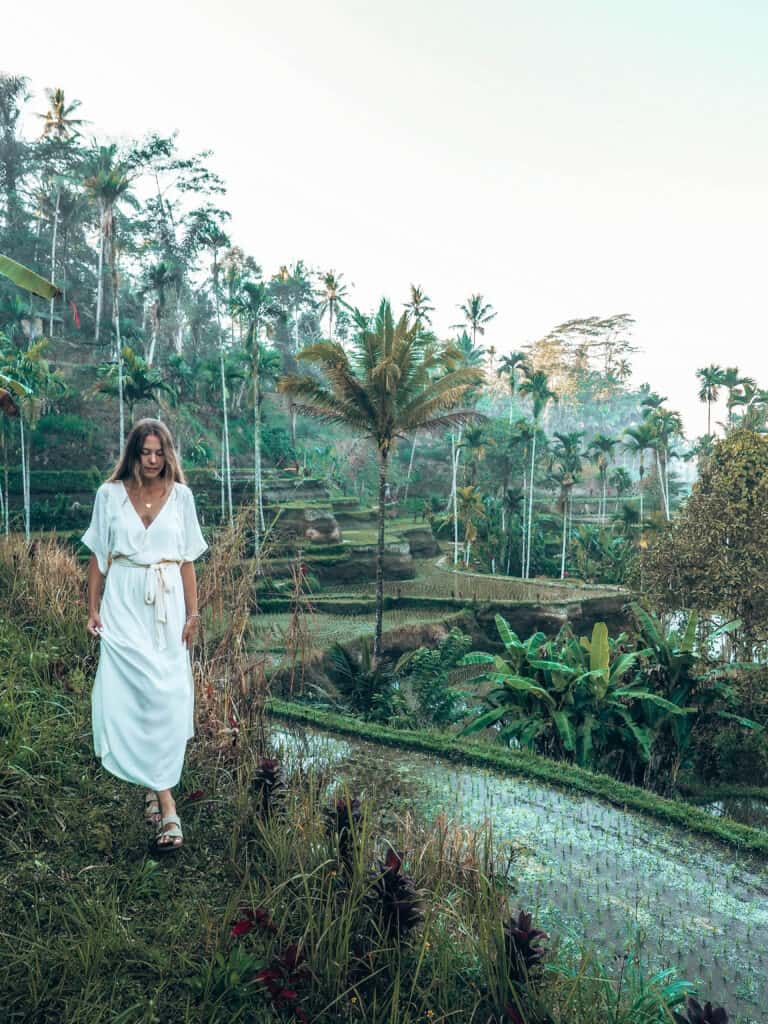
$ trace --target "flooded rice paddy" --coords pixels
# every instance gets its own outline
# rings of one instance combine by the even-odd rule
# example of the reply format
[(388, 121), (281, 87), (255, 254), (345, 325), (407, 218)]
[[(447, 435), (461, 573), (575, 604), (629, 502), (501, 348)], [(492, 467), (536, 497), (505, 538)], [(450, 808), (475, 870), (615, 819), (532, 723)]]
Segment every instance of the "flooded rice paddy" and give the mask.
[(648, 973), (668, 967), (696, 985), (701, 996), (725, 1006), (735, 1024), (768, 1024), (768, 864), (725, 846), (586, 797), (481, 768), (462, 766), (415, 752), (399, 750), (292, 726), (276, 731), (273, 738), (289, 752), (330, 768), (336, 783), (344, 783), (354, 795), (366, 795), (378, 813), (412, 811), (425, 822), (443, 813), (464, 827), (477, 827), (490, 820), (496, 844), (518, 848), (513, 872), (517, 880), (517, 903), (534, 912), (536, 922), (575, 950), (588, 945), (605, 963), (622, 954), (639, 955)]

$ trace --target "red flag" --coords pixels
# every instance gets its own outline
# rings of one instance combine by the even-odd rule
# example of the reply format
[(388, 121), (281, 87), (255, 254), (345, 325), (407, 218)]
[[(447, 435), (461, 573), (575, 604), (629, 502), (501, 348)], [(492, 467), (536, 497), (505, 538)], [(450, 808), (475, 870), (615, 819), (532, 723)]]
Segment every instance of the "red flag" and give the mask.
[(77, 308), (75, 302), (71, 300), (70, 305), (72, 311), (74, 324), (77, 329), (80, 329), (81, 324)]

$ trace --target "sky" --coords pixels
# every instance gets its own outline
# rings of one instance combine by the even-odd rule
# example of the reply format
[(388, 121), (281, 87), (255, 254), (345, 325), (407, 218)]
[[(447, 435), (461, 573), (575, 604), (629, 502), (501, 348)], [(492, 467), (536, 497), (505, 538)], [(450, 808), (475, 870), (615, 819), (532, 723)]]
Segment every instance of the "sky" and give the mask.
[(355, 305), (371, 309), (385, 294), (399, 307), (414, 282), (432, 297), (439, 333), (462, 318), (457, 306), (478, 291), (498, 311), (483, 340), (501, 352), (515, 350), (570, 318), (628, 313), (636, 318), (635, 384), (647, 381), (682, 412), (689, 437), (706, 430), (706, 408), (697, 401), (696, 369), (712, 363), (737, 366), (768, 388), (768, 359), (763, 302), (768, 230), (768, 60), (768, 2), (755, 0), (389, 0), (387, 4), (348, 0), (263, 2), (259, 0), (139, 0), (115, 7), (91, 0), (37, 1), (32, 22), (25, 6), (0, 14), (0, 69), (29, 76), (35, 96), (29, 108), (44, 110), (44, 86), (62, 86), (100, 138), (178, 132), (182, 151), (213, 150), (212, 166), (227, 180), (231, 236), (270, 273), (297, 260), (343, 274)]

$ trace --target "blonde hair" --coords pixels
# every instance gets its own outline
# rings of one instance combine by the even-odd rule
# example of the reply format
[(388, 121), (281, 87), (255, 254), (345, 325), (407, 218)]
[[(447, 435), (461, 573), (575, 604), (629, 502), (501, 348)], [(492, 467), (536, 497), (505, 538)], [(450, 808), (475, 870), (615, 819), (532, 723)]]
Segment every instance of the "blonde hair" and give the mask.
[(186, 479), (177, 454), (172, 436), (167, 426), (159, 419), (145, 418), (138, 421), (131, 430), (126, 440), (122, 453), (107, 482), (113, 482), (129, 480), (133, 481), (137, 487), (141, 486), (140, 468), (141, 464), (141, 451), (147, 438), (155, 435), (163, 445), (164, 465), (160, 475), (168, 486), (176, 482), (186, 484)]

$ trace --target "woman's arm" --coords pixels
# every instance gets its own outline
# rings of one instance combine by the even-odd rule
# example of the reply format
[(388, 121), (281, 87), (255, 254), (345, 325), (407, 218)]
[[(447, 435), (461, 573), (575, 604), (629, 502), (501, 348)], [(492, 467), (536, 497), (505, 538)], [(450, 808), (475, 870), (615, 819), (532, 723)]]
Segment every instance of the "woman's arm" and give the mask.
[(198, 608), (197, 588), (195, 568), (193, 562), (182, 562), (180, 569), (183, 587), (186, 619), (182, 634), (182, 640), (188, 648), (192, 647), (199, 625), (200, 619)]
[(102, 625), (100, 617), (100, 606), (104, 577), (99, 569), (98, 562), (96, 556), (92, 554), (89, 561), (88, 572), (88, 621), (87, 626), (88, 632), (95, 636), (99, 635)]

